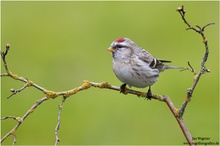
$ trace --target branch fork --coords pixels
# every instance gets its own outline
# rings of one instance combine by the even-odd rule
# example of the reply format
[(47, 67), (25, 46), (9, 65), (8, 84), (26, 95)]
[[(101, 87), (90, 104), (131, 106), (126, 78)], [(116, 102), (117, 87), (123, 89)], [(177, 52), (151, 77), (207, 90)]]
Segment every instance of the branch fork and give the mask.
[[(57, 145), (60, 141), (58, 133), (60, 127), (61, 119), (61, 114), (63, 105), (67, 98), (83, 90), (88, 89), (92, 87), (103, 89), (108, 89), (116, 91), (121, 91), (120, 87), (114, 86), (107, 82), (103, 82), (99, 83), (93, 82), (87, 80), (83, 81), (82, 85), (67, 91), (63, 91), (57, 92), (48, 90), (41, 86), (34, 83), (34, 82), (24, 78), (12, 73), (8, 68), (6, 61), (6, 56), (10, 49), (10, 45), (7, 43), (5, 52), (1, 52), (1, 56), (6, 73), (1, 74), (1, 77), (9, 77), (16, 80), (23, 82), (25, 84), (21, 88), (16, 90), (12, 88), (10, 90), (12, 93), (6, 98), (9, 98), (18, 93), (24, 90), (28, 87), (33, 87), (39, 90), (45, 94), (45, 96), (37, 101), (22, 117), (8, 116), (1, 118), (1, 120), (12, 119), (16, 120), (17, 124), (1, 139), (1, 143), (11, 135), (14, 137), (12, 145), (16, 144), (16, 131), (27, 117), (42, 103), (46, 101), (51, 98), (54, 99), (59, 96), (63, 97), (58, 107), (58, 119), (57, 124), (55, 128), (55, 145)], [(184, 22), (188, 27), (186, 30), (192, 30), (198, 33), (202, 36), (203, 42), (205, 46), (205, 51), (203, 59), (202, 57), (201, 67), (199, 73), (196, 73), (194, 69), (188, 61), (189, 68), (183, 70), (190, 70), (194, 75), (194, 81), (191, 88), (187, 88), (186, 97), (179, 110), (175, 107), (171, 100), (168, 96), (164, 95), (153, 95), (152, 99), (165, 102), (170, 110), (177, 121), (189, 145), (195, 145), (193, 141), (192, 137), (183, 120), (183, 116), (185, 109), (191, 98), (193, 94), (195, 88), (202, 74), (208, 73), (211, 71), (204, 66), (208, 58), (209, 52), (208, 42), (204, 34), (205, 28), (215, 23), (211, 22), (202, 27), (198, 25), (193, 26), (186, 20), (185, 16), (186, 12), (183, 5), (177, 9), (182, 18)], [(133, 90), (126, 88), (124, 94), (130, 94), (145, 98), (147, 93)]]

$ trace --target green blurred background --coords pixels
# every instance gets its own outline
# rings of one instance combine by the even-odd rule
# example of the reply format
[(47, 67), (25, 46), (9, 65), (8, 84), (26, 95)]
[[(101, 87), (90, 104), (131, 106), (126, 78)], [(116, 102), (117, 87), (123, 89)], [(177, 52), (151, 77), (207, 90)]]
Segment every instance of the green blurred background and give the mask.
[[(186, 19), (193, 25), (197, 24), (201, 26), (213, 21), (217, 24), (206, 28), (205, 33), (209, 41), (210, 55), (206, 65), (212, 72), (204, 75), (196, 88), (191, 101), (187, 107), (184, 116), (184, 120), (193, 137), (207, 137), (212, 142), (219, 142), (219, 93), (218, 89), (219, 73), (219, 2), (99, 2), (71, 2), (1, 2), (1, 19), (2, 23), (1, 42), (1, 47), (3, 51), (7, 42), (11, 44), (11, 49), (7, 57), (8, 66), (12, 72), (29, 79), (49, 90), (58, 91), (68, 90), (81, 85), (83, 80), (99, 82), (105, 81), (118, 86), (122, 83), (114, 76), (111, 65), (113, 56), (106, 50), (115, 38), (128, 37), (160, 59), (173, 60), (172, 64), (187, 67), (187, 60), (198, 72), (204, 52), (204, 47), (201, 36), (192, 31), (186, 31), (186, 27), (176, 9), (184, 4), (186, 11)], [(91, 88), (68, 98), (64, 104), (59, 135), (61, 141), (59, 145), (84, 145), (88, 144), (93, 145), (103, 144), (107, 145), (151, 145), (155, 144), (182, 145), (186, 141), (178, 124), (165, 103), (153, 100), (149, 101), (132, 95), (124, 95), (110, 90)], [(61, 97), (54, 100), (48, 100), (38, 107), (24, 122), (17, 131), (17, 145), (31, 144), (36, 145), (42, 144), (53, 145), (55, 141), (54, 131), (57, 121), (58, 105), (61, 101)], [(22, 116), (36, 101), (45, 95), (34, 88), (28, 88), (7, 101), (6, 97), (10, 94), (9, 88), (17, 89), (23, 86), (23, 83), (7, 78), (1, 78), (1, 117), (9, 115)], [(192, 85), (193, 75), (190, 71), (181, 72), (174, 70), (170, 70), (161, 74), (159, 81), (152, 88), (153, 93), (169, 95), (176, 108), (180, 107), (186, 96), (186, 90)], [(3, 137), (16, 123), (12, 120), (1, 121), (1, 133)], [(5, 141), (3, 145), (12, 144), (12, 136)], [(137, 90), (147, 91), (147, 88)], [(3, 65), (1, 72), (5, 72)]]

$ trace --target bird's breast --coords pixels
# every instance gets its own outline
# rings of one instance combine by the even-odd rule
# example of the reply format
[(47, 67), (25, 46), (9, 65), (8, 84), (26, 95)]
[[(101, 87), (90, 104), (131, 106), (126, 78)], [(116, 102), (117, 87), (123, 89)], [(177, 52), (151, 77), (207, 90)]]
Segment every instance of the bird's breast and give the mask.
[(113, 70), (116, 76), (120, 81), (129, 85), (130, 86), (132, 86), (140, 88), (144, 88), (148, 86), (150, 86), (156, 82), (159, 76), (159, 72), (157, 69), (153, 69), (148, 66), (148, 65), (141, 62), (134, 62), (127, 60), (120, 60), (122, 61), (116, 60), (118, 61), (113, 60)]

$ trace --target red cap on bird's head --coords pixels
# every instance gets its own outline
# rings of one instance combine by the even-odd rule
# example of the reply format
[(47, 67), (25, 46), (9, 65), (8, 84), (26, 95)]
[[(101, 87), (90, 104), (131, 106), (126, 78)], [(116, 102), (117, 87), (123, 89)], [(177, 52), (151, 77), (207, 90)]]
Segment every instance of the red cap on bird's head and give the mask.
[(119, 42), (117, 43), (123, 42), (126, 40), (123, 38), (119, 38), (114, 41), (115, 42)]

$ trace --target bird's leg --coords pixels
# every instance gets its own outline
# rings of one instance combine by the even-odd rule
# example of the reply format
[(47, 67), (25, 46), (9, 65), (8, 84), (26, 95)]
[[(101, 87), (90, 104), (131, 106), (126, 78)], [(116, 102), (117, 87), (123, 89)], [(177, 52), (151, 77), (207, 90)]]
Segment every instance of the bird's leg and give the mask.
[(121, 85), (120, 88), (120, 93), (125, 93), (126, 88), (126, 84), (125, 83)]
[(150, 85), (149, 87), (146, 98), (151, 100), (152, 96), (152, 91), (151, 93)]

